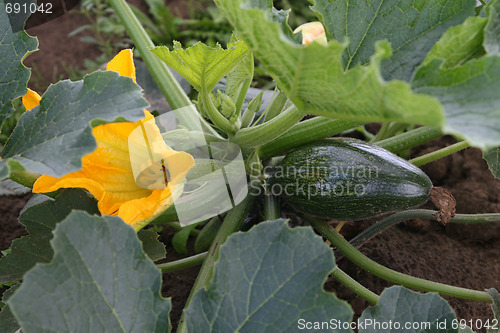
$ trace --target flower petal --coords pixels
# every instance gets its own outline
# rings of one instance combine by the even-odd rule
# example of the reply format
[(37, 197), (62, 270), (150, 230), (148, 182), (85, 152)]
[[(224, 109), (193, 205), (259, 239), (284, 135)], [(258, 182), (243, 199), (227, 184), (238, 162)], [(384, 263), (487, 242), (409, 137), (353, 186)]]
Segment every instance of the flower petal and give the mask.
[(310, 22), (301, 25), (294, 30), (294, 33), (302, 32), (302, 44), (307, 45), (314, 41), (324, 45), (326, 45), (327, 41), (325, 32), (324, 27), (321, 22)]
[(41, 98), (39, 94), (32, 90), (28, 88), (26, 95), (22, 97), (22, 101), (23, 105), (27, 111), (30, 110), (39, 105)]
[(133, 54), (131, 49), (126, 49), (117, 54), (107, 65), (106, 70), (117, 71), (120, 75), (125, 76), (132, 78), (135, 83), (136, 81), (136, 76), (135, 67), (133, 61)]

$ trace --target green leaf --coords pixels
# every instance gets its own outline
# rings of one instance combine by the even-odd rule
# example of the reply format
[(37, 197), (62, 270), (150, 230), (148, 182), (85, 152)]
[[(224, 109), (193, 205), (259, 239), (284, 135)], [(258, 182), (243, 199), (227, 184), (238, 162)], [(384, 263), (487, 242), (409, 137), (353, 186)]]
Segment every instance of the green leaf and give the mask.
[(138, 237), (142, 244), (144, 253), (153, 261), (164, 259), (166, 255), (165, 245), (158, 240), (158, 233), (150, 229), (143, 229), (138, 232)]
[[(392, 322), (392, 326), (396, 330), (386, 329), (378, 329), (374, 326), (367, 326), (362, 329), (360, 328), (359, 332), (375, 332), (377, 333), (399, 331), (407, 333), (416, 332), (457, 332), (457, 329), (451, 329), (451, 321), (456, 318), (454, 311), (445, 300), (435, 293), (420, 294), (409, 290), (400, 286), (394, 286), (384, 290), (380, 297), (378, 304), (365, 310), (360, 318), (361, 323), (371, 319), (372, 322), (387, 323)], [(421, 326), (417, 329), (403, 326), (408, 323), (426, 323), (427, 327)], [(398, 329), (396, 322), (400, 325)], [(443, 327), (437, 325), (444, 325)]]
[(380, 73), (380, 64), (382, 60), (389, 57), (391, 52), (388, 42), (380, 40), (375, 47), (375, 53), (367, 66), (356, 66), (345, 73), (342, 63), (342, 55), (346, 46), (333, 40), (326, 46), (313, 43), (307, 46), (295, 44), (284, 36), (279, 24), (268, 20), (269, 13), (256, 9), (248, 9), (255, 5), (255, 1), (246, 1), (243, 9), (241, 0), (230, 0), (226, 1), (216, 0), (216, 4), (223, 10), (231, 23), (278, 84), (278, 86), (300, 110), (307, 113), (335, 118), (362, 121), (396, 121), (439, 126), (443, 120), (443, 111), (439, 102), (432, 97), (414, 94), (407, 83), (399, 81), (384, 82)]
[(199, 223), (193, 223), (195, 224), (191, 224), (184, 227), (173, 236), (172, 240), (172, 244), (174, 248), (178, 253), (185, 254), (187, 253), (187, 243), (189, 236), (191, 232)]
[(470, 17), (463, 24), (449, 29), (434, 46), (422, 63), (422, 68), (435, 59), (442, 59), (442, 68), (453, 68), (461, 65), (469, 60), (478, 58), (484, 55), (485, 51), (483, 47), (484, 33), (484, 29), (488, 22), (488, 19), (480, 17)]
[(497, 147), (483, 152), (483, 157), (487, 162), (488, 165), (491, 172), (495, 178), (500, 179), (500, 147)]
[[(495, 319), (500, 320), (500, 293), (494, 288), (489, 288), (491, 289), (486, 289), (486, 291), (490, 296), (492, 300), (492, 305), (491, 305), (494, 316)], [(500, 328), (495, 331), (500, 331)]]
[[(424, 66), (419, 69), (412, 84), (415, 91), (434, 96), (440, 100), (444, 108), (446, 116), (446, 122), (443, 127), (443, 131), (463, 138), (473, 145), (482, 149), (487, 150), (500, 145), (500, 56), (490, 56), (471, 60), (460, 66), (451, 68), (443, 66), (445, 59), (433, 59)], [(450, 48), (449, 53), (455, 52)]]
[(352, 68), (358, 64), (367, 65), (370, 61), (370, 57), (374, 54), (376, 41), (385, 39), (390, 42), (393, 50), (393, 55), (382, 63), (382, 73), (386, 79), (398, 79), (406, 81), (410, 81), (416, 70), (434, 44), (449, 27), (462, 23), (468, 16), (474, 16), (475, 0), (425, 0), (393, 1), (379, 0), (371, 1), (349, 0), (315, 0), (313, 9), (319, 18), (323, 22), (328, 39), (335, 39), (341, 42), (347, 41), (349, 44), (342, 56), (343, 63), (345, 68)]
[(20, 223), (24, 225), (29, 234), (13, 241), (10, 248), (11, 252), (0, 259), (0, 284), (21, 280), (23, 275), (37, 263), (42, 262), (48, 262), (52, 259), (53, 253), (49, 243), (53, 236), (53, 231), (58, 223), (67, 217), (68, 214), (74, 209), (84, 210), (92, 214), (99, 214), (95, 199), (87, 194), (82, 189), (65, 189), (53, 200), (49, 200), (37, 205), (32, 206), (24, 210), (19, 217)]
[(0, 181), (7, 179), (14, 171), (23, 171), (25, 170), (23, 166), (18, 162), (13, 160), (3, 160), (0, 156)]
[[(36, 50), (38, 45), (37, 39), (27, 35), (22, 28), (29, 15), (22, 11), (10, 17), (6, 12), (5, 6), (6, 0), (0, 0), (0, 59), (3, 59), (0, 63), (0, 103), (0, 127), (5, 119), (13, 113), (13, 108), (12, 101), (17, 98), (25, 95), (27, 91), (27, 83), (30, 77), (30, 70), (23, 65), (22, 61), (28, 54)], [(37, 2), (34, 0), (25, 1), (29, 9), (29, 5)]]
[(13, 158), (22, 163), (27, 170), (37, 173), (59, 177), (71, 172), (81, 169), (81, 157), (91, 152), (97, 147), (89, 123), (95, 119), (111, 121), (124, 117), (132, 122), (144, 117), (143, 109), (149, 104), (142, 98), (141, 88), (130, 79), (111, 71), (98, 71), (84, 77), (83, 81), (74, 82), (67, 80), (61, 81), (49, 87), (43, 96), (40, 106), (22, 115), (12, 135), (6, 144), (2, 154), (3, 158)]
[[(19, 325), (13, 315), (8, 305), (4, 306), (0, 313), (0, 332), (5, 333), (14, 333), (20, 329)], [(8, 289), (8, 290), (4, 292), (2, 299), (3, 302), (6, 302), (10, 297), (18, 288), (21, 285), (17, 284)]]
[(22, 185), (19, 184), (9, 179), (4, 179), (6, 180), (0, 181), (0, 195), (3, 195), (8, 196), (12, 195), (16, 196), (25, 194), (31, 191), (31, 189)]
[(26, 274), (21, 286), (7, 302), (25, 333), (72, 332), (82, 331), (91, 332), (164, 332), (169, 330), (169, 316), (171, 301), (160, 297), (161, 275), (152, 262), (143, 252), (134, 230), (117, 217), (107, 216), (102, 217), (91, 216), (84, 212), (74, 211), (56, 228), (51, 244), (54, 250), (54, 257), (50, 264), (40, 264)]
[(228, 45), (227, 49), (223, 49), (219, 44), (215, 47), (211, 47), (200, 42), (186, 49), (182, 49), (182, 45), (178, 42), (174, 41), (174, 48), (171, 52), (168, 47), (162, 46), (156, 47), (151, 51), (169, 66), (184, 77), (196, 90), (201, 91), (202, 84), (205, 84), (208, 91), (211, 91), (219, 81), (231, 71), (248, 53), (248, 46), (240, 40)]
[(490, 2), (486, 10), (489, 15), (489, 20), (485, 30), (484, 45), (486, 52), (490, 55), (500, 55), (500, 0)]
[(247, 92), (250, 86), (254, 73), (254, 60), (252, 52), (248, 52), (233, 70), (227, 74), (227, 77), (225, 89), (225, 93), (235, 102), (236, 112), (240, 113)]
[(230, 236), (220, 249), (220, 257), (215, 265), (212, 279), (208, 290), (202, 289), (195, 294), (185, 312), (188, 332), (295, 332), (301, 319), (308, 321), (327, 321), (334, 319), (350, 322), (353, 312), (347, 303), (336, 298), (334, 294), (325, 292), (322, 287), (328, 275), (335, 267), (331, 249), (309, 227), (290, 229), (284, 219), (259, 224), (246, 233), (238, 233)]

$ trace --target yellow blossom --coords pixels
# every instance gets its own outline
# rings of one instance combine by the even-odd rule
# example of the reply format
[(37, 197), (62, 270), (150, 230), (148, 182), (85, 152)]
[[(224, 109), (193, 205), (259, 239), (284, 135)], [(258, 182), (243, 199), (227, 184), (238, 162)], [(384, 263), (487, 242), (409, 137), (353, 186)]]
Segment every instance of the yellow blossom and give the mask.
[[(193, 157), (189, 153), (175, 151), (169, 148), (165, 143), (158, 128), (154, 122), (154, 117), (145, 109), (145, 118), (136, 122), (127, 122), (104, 124), (93, 128), (92, 133), (97, 143), (97, 148), (91, 153), (82, 157), (82, 169), (59, 178), (43, 175), (34, 183), (33, 192), (38, 193), (51, 192), (61, 188), (83, 188), (89, 191), (98, 201), (98, 208), (102, 214), (118, 216), (138, 230), (144, 226), (146, 220), (166, 209), (182, 191), (182, 180), (194, 163)], [(129, 147), (134, 144), (136, 153), (138, 142), (131, 143), (130, 136), (137, 129), (144, 131), (148, 135), (143, 137), (147, 144), (142, 147), (147, 152), (141, 155), (154, 157), (140, 176), (134, 175), (132, 163), (137, 163), (136, 158), (142, 158), (133, 154), (132, 161)], [(130, 77), (135, 81), (135, 70), (131, 50), (123, 50), (108, 64), (107, 69), (116, 71), (121, 75)], [(25, 106), (28, 110), (36, 106), (27, 102), (35, 100), (28, 95)], [(148, 186), (147, 181), (158, 183), (158, 178), (163, 186)]]
[(294, 34), (302, 32), (302, 44), (307, 45), (314, 41), (319, 43), (323, 45), (327, 45), (327, 40), (324, 28), (321, 22), (310, 22), (301, 25), (294, 30)]

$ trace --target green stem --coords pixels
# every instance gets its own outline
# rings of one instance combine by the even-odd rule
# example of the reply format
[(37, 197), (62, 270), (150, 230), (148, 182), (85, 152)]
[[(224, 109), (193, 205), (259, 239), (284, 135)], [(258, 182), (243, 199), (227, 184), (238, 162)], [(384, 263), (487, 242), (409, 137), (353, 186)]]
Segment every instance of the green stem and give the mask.
[[(235, 105), (236, 111), (239, 115), (241, 112), (242, 106), (244, 102), (246, 95), (251, 84), (251, 78), (246, 78), (241, 84), (241, 88), (237, 96), (236, 95)], [(253, 57), (253, 56), (250, 52), (250, 54), (246, 56), (250, 56)]]
[(282, 110), (286, 103), (287, 99), (286, 95), (282, 92), (276, 89), (277, 94), (272, 100), (268, 110), (266, 114), (265, 115), (264, 122), (266, 122), (272, 119), (281, 113)]
[(291, 127), (287, 132), (274, 140), (257, 148), (258, 153), (262, 159), (267, 159), (278, 155), (299, 146), (325, 138), (362, 125), (359, 122), (340, 120), (323, 117), (316, 117), (300, 122)]
[(378, 303), (379, 296), (362, 285), (347, 274), (339, 268), (337, 266), (332, 273), (331, 272), (332, 276), (340, 282), (345, 286), (354, 292), (358, 295), (374, 305)]
[(236, 130), (235, 126), (219, 112), (213, 103), (210, 93), (207, 89), (204, 78), (202, 76), (201, 81), (201, 90), (200, 94), (203, 104), (203, 106), (208, 116), (217, 127), (226, 133), (230, 134), (234, 134)]
[(409, 127), (409, 124), (405, 123), (393, 123), (388, 129), (386, 133), (386, 137), (384, 138), (389, 138), (393, 136), (400, 131), (405, 129)]
[(276, 197), (270, 194), (266, 194), (264, 197), (264, 219), (268, 221), (270, 221), (275, 220), (280, 218), (280, 208), (278, 200)]
[(287, 132), (291, 127), (302, 119), (304, 115), (296, 106), (292, 105), (282, 113), (267, 122), (253, 127), (241, 129), (234, 137), (234, 142), (243, 148), (248, 148), (260, 146), (273, 140)]
[(191, 102), (165, 63), (164, 63), (149, 50), (155, 46), (150, 38), (128, 5), (125, 0), (110, 0), (111, 4), (133, 41), (141, 56), (151, 73), (155, 81), (166, 98), (172, 109), (176, 109), (191, 105)]
[(385, 122), (387, 123), (383, 123), (380, 129), (376, 135), (373, 141), (373, 142), (377, 142), (387, 137), (386, 134), (391, 124), (390, 122)]
[(447, 156), (463, 149), (470, 147), (469, 143), (465, 141), (462, 141), (449, 146), (421, 156), (412, 159), (408, 161), (416, 166), (420, 166), (431, 162), (436, 160)]
[(394, 153), (400, 152), (412, 148), (429, 141), (439, 137), (443, 135), (439, 129), (432, 127), (421, 127), (392, 137), (382, 140), (376, 143), (377, 145), (390, 151)]
[[(367, 241), (376, 235), (394, 225), (406, 220), (413, 219), (421, 219), (436, 220), (435, 215), (439, 212), (434, 210), (415, 209), (411, 210), (408, 210), (396, 213), (385, 218), (366, 229), (355, 237), (350, 240), (350, 244), (355, 247), (358, 248)], [(500, 222), (500, 214), (456, 214), (455, 217), (451, 218), (451, 223), (469, 224), (473, 223), (477, 223)]]
[(407, 287), (425, 291), (436, 292), (441, 294), (459, 298), (491, 302), (489, 295), (485, 292), (456, 287), (419, 278), (404, 274), (393, 270), (381, 265), (365, 256), (334, 230), (325, 222), (311, 217), (309, 221), (311, 225), (325, 237), (347, 257), (354, 263), (369, 272), (381, 278), (391, 282), (397, 284)]
[[(185, 308), (187, 308), (194, 294), (199, 290), (209, 285), (212, 275), (214, 265), (219, 255), (219, 248), (231, 234), (239, 230), (245, 218), (249, 212), (255, 200), (255, 196), (253, 193), (249, 193), (245, 199), (238, 205), (228, 212), (213, 242), (203, 263), (197, 278), (192, 288), (189, 296), (186, 302)], [(177, 331), (179, 333), (187, 333), (187, 328), (185, 322), (184, 314), (183, 313)]]
[[(166, 225), (178, 231), (182, 230), (183, 228), (183, 226), (178, 222), (175, 221), (171, 222), (167, 222), (162, 225)], [(196, 237), (199, 235), (200, 231), (201, 230), (196, 229), (192, 229), (190, 232), (190, 234), (191, 236)], [(153, 221), (156, 223), (156, 220)]]
[(156, 269), (157, 268), (163, 273), (165, 273), (180, 270), (198, 265), (202, 263), (207, 255), (207, 251), (202, 253), (185, 258), (171, 262), (164, 263), (156, 265)]
[[(130, 8), (125, 0), (110, 0), (111, 5), (133, 41), (143, 60), (155, 81), (171, 107), (174, 110), (189, 106), (194, 108), (189, 98), (185, 93), (178, 82), (173, 75), (166, 64), (150, 51), (155, 46), (154, 44)], [(216, 131), (196, 112), (179, 112), (175, 115), (183, 124), (194, 124), (201, 123), (203, 128), (209, 131), (215, 136), (220, 137)]]
[(35, 182), (40, 176), (40, 175), (28, 171), (24, 171), (12, 170), (10, 173), (9, 178), (13, 181), (17, 182), (17, 183), (30, 188), (32, 189)]

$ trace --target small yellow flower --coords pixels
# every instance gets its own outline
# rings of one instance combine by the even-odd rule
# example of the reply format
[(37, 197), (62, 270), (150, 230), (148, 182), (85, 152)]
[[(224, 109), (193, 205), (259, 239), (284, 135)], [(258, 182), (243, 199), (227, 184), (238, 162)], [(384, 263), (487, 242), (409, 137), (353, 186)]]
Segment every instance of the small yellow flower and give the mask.
[(302, 44), (307, 45), (314, 41), (323, 45), (327, 45), (327, 40), (324, 28), (321, 22), (310, 22), (301, 25), (294, 30), (294, 35), (302, 31)]
[[(193, 157), (189, 153), (175, 151), (169, 148), (163, 140), (160, 131), (154, 122), (154, 118), (148, 111), (144, 110), (145, 118), (136, 122), (127, 122), (104, 124), (93, 128), (92, 132), (98, 147), (91, 153), (82, 157), (82, 169), (59, 178), (43, 175), (34, 183), (33, 192), (38, 193), (51, 192), (61, 188), (83, 188), (87, 190), (97, 199), (100, 212), (107, 215), (117, 215), (137, 230), (143, 227), (146, 220), (168, 208), (183, 189), (181, 182), (194, 163)], [(145, 156), (155, 156), (148, 171), (149, 177), (156, 181), (160, 175), (162, 182), (162, 186), (149, 187), (142, 184), (138, 177), (134, 176), (132, 163), (136, 163), (135, 158), (131, 162), (130, 145), (130, 134), (139, 128), (147, 132), (147, 145)], [(121, 75), (130, 77), (135, 81), (135, 70), (131, 50), (123, 50), (108, 64), (107, 69), (116, 71)], [(27, 103), (34, 98), (27, 96), (25, 107), (30, 109), (37, 105)]]

